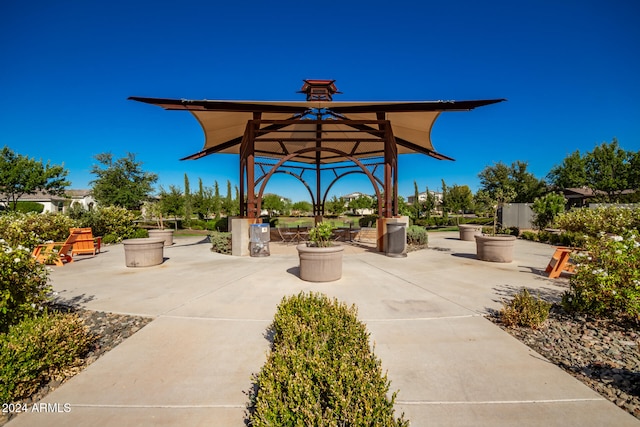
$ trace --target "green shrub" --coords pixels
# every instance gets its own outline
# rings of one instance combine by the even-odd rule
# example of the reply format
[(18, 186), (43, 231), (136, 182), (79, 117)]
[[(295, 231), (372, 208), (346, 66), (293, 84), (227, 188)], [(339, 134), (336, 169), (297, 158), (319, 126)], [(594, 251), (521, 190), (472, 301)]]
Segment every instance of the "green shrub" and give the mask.
[(102, 244), (113, 244), (118, 242), (118, 239), (116, 235), (112, 234), (104, 234), (106, 235), (102, 236), (102, 241), (101, 239)]
[(232, 254), (232, 238), (230, 232), (220, 232), (214, 231), (210, 233), (210, 238), (212, 246), (211, 251), (223, 254)]
[(51, 289), (48, 283), (48, 270), (45, 266), (36, 262), (29, 249), (21, 246), (13, 247), (7, 244), (4, 240), (0, 239), (0, 333), (8, 330), (9, 326), (19, 322), (24, 317), (35, 315), (47, 300), (47, 296)]
[(77, 222), (62, 213), (49, 213), (38, 214), (33, 212), (24, 214), (19, 212), (14, 212), (0, 215), (0, 238), (4, 239), (9, 245), (15, 247), (20, 245), (31, 248), (46, 241), (65, 241), (69, 235), (69, 228), (77, 226)]
[(633, 229), (637, 230), (640, 229), (640, 208), (635, 209), (615, 207), (601, 207), (596, 209), (584, 208), (578, 208), (557, 216), (554, 222), (554, 226), (563, 230), (585, 234), (589, 236), (596, 237), (602, 232), (607, 233), (620, 234), (627, 230)]
[(520, 236), (523, 240), (536, 241), (538, 241), (538, 233), (531, 231), (523, 231)]
[(575, 273), (570, 279), (569, 289), (563, 296), (562, 303), (564, 308), (568, 311), (580, 312), (600, 317), (619, 318), (633, 320), (640, 320), (640, 237), (636, 231), (624, 232), (621, 236), (608, 236), (603, 234), (596, 239), (592, 239), (586, 242), (584, 252), (577, 255), (575, 260), (576, 264)]
[(251, 396), (253, 405), (250, 422), (252, 426), (301, 426), (314, 425), (341, 426), (408, 426), (403, 416), (395, 420), (393, 406), (397, 391), (387, 398), (390, 384), (386, 376), (382, 374), (381, 363), (370, 350), (368, 333), (364, 325), (358, 321), (356, 308), (318, 294), (302, 294), (283, 299), (279, 306), (272, 325), (273, 347), (265, 364), (257, 376), (257, 391)]
[(428, 233), (424, 228), (419, 226), (414, 225), (407, 228), (407, 243), (413, 245), (422, 246), (426, 246), (428, 243)]
[(535, 227), (540, 230), (548, 227), (553, 221), (556, 216), (564, 211), (566, 200), (562, 195), (555, 193), (549, 193), (544, 196), (536, 198), (532, 206), (532, 209), (534, 213), (534, 218), (532, 222)]
[(39, 317), (27, 318), (10, 328), (6, 334), (0, 334), (0, 402), (13, 402), (31, 395), (43, 384), (52, 379), (58, 379), (62, 372), (80, 363), (79, 359), (88, 349), (91, 339), (83, 323), (77, 316), (70, 314), (45, 314)]
[(44, 205), (40, 203), (36, 202), (28, 201), (19, 201), (16, 205), (16, 209), (18, 212), (25, 213), (33, 212), (36, 213), (42, 213), (44, 209)]
[(136, 228), (131, 238), (145, 238), (149, 237), (149, 233), (147, 229), (140, 228)]
[(134, 236), (137, 228), (134, 221), (137, 217), (135, 213), (124, 208), (113, 206), (108, 206), (104, 207), (100, 207), (91, 211), (86, 211), (86, 214), (81, 217), (79, 221), (81, 227), (91, 227), (94, 236), (103, 236), (103, 243), (116, 243)]
[(517, 293), (511, 301), (503, 303), (503, 307), (500, 312), (501, 320), (508, 327), (521, 326), (529, 327), (535, 329), (539, 328), (548, 317), (550, 309), (552, 304), (535, 297), (530, 294), (526, 288), (523, 288), (521, 292)]

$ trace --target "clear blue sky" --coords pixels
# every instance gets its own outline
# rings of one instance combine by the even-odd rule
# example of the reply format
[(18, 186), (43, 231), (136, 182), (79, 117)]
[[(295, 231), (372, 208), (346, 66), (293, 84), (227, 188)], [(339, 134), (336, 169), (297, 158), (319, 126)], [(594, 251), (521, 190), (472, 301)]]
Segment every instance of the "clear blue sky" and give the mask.
[[(310, 2), (113, 0), (105, 1), (4, 1), (0, 6), (0, 146), (9, 145), (15, 152), (66, 166), (73, 188), (89, 188), (94, 154), (110, 151), (118, 158), (133, 151), (146, 170), (159, 174), (161, 185), (183, 185), (184, 172), (188, 174), (193, 189), (200, 177), (208, 187), (217, 179), (224, 191), (226, 180), (238, 184), (238, 157), (217, 154), (194, 162), (178, 160), (203, 148), (203, 134), (197, 121), (187, 112), (165, 111), (157, 107), (126, 100), (130, 96), (200, 99), (258, 100), (304, 100), (297, 92), (305, 78), (333, 79), (344, 94), (334, 100), (454, 100), (508, 98), (506, 102), (467, 112), (443, 113), (435, 125), (431, 136), (435, 149), (457, 160), (450, 163), (415, 154), (400, 157), (400, 195), (413, 195), (413, 182), (436, 189), (444, 178), (447, 184), (469, 185), (475, 192), (479, 185), (477, 174), (486, 166), (498, 162), (526, 161), (539, 179), (576, 149), (584, 153), (616, 137), (625, 150), (640, 151), (640, 2), (627, 0), (539, 1), (338, 1)], [(306, 198), (303, 186), (291, 177), (277, 177), (266, 189), (298, 201)], [(337, 195), (354, 191), (373, 192), (366, 180), (357, 177), (333, 186)]]

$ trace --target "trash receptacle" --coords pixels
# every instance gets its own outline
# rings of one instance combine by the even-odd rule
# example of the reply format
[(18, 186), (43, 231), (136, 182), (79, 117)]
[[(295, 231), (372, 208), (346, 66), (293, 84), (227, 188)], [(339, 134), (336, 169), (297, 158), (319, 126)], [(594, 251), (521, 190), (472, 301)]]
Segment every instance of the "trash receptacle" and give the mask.
[(269, 224), (252, 224), (250, 227), (250, 256), (255, 257), (264, 257), (270, 255), (269, 245), (270, 237), (270, 229)]
[(392, 257), (407, 257), (405, 250), (406, 246), (406, 223), (387, 223), (387, 242), (386, 255)]

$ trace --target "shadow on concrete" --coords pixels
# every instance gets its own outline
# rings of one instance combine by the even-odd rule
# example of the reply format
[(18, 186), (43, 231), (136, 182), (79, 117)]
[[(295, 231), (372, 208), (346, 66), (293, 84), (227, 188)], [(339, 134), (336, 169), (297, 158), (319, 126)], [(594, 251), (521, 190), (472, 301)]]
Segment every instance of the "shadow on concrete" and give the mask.
[[(561, 302), (563, 292), (562, 290), (540, 287), (542, 288), (533, 289), (529, 288), (527, 289), (531, 295), (535, 296), (545, 301), (557, 304)], [(499, 298), (493, 301), (501, 303), (512, 298), (525, 287), (505, 284), (497, 287), (491, 288)]]
[(66, 298), (58, 293), (58, 294), (54, 296), (51, 302), (53, 306), (58, 307), (63, 307), (71, 309), (79, 308), (83, 304), (93, 301), (95, 299), (95, 295), (88, 296), (85, 294), (78, 295), (71, 298)]
[(299, 278), (300, 276), (300, 267), (298, 266), (294, 266), (296, 267), (292, 267), (286, 270), (287, 272), (288, 273), (295, 276)]
[(452, 253), (451, 255), (455, 257), (464, 258), (469, 259), (478, 260), (477, 255), (474, 253)]
[(206, 244), (210, 244), (211, 242), (210, 238), (211, 237), (207, 236), (203, 238), (203, 239), (196, 242), (183, 244), (177, 243), (174, 239), (174, 244), (171, 246), (166, 247), (163, 249), (168, 249), (180, 247), (185, 247), (196, 246)]

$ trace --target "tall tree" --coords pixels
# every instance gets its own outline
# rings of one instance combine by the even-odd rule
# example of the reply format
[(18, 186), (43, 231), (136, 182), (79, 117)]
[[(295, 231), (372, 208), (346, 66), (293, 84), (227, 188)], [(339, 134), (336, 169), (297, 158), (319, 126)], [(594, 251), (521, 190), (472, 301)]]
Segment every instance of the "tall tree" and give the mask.
[(511, 187), (515, 192), (516, 195), (512, 202), (519, 203), (525, 203), (532, 202), (537, 198), (543, 195), (546, 191), (546, 184), (544, 181), (537, 178), (531, 173), (527, 171), (528, 163), (526, 162), (517, 161), (512, 163), (510, 173)]
[(143, 202), (148, 199), (153, 189), (152, 185), (159, 179), (156, 174), (145, 172), (142, 168), (142, 162), (136, 161), (135, 154), (127, 153), (126, 157), (120, 158), (114, 161), (112, 153), (102, 153), (95, 156), (98, 163), (92, 167), (91, 173), (98, 177), (90, 183), (93, 185), (93, 195), (97, 202), (105, 206), (112, 205), (123, 207), (129, 209), (139, 209)]
[(269, 216), (273, 216), (276, 214), (283, 214), (285, 207), (284, 199), (280, 196), (276, 194), (267, 194), (263, 196), (261, 205), (262, 209), (268, 210)]
[(226, 196), (222, 202), (222, 208), (227, 216), (232, 216), (234, 211), (231, 182), (227, 179), (227, 189)]
[(338, 198), (334, 195), (329, 201), (325, 202), (325, 211), (337, 216), (341, 215), (345, 212), (346, 208), (346, 204), (343, 198)]
[(373, 205), (373, 199), (367, 195), (362, 194), (348, 203), (348, 208), (352, 210), (354, 214), (361, 214), (363, 210), (371, 209)]
[(585, 170), (589, 187), (595, 191), (600, 191), (606, 193), (606, 201), (613, 202), (618, 200), (623, 190), (629, 189), (629, 168), (630, 154), (618, 146), (618, 140), (614, 138), (611, 143), (604, 142), (600, 145), (595, 147), (594, 150), (588, 153), (585, 160)]
[(441, 180), (442, 186), (442, 197), (441, 206), (443, 219), (447, 219), (448, 217), (449, 209), (450, 211), (449, 205), (448, 188), (446, 184), (444, 179)]
[(510, 192), (514, 192), (515, 196), (511, 201), (518, 203), (532, 202), (537, 197), (541, 196), (546, 190), (546, 185), (544, 181), (538, 179), (531, 173), (527, 171), (527, 162), (515, 161), (510, 167), (501, 162), (496, 163), (492, 166), (488, 166), (479, 173), (480, 182), (482, 186), (482, 190), (486, 191), (490, 196), (495, 198), (496, 194), (499, 190)]
[(430, 191), (428, 187), (426, 187), (426, 192), (425, 190), (426, 197), (423, 203), (422, 203), (426, 218), (429, 219), (431, 216), (431, 212), (435, 209), (436, 205), (436, 198), (434, 194)]
[(52, 165), (48, 162), (44, 164), (40, 161), (13, 152), (9, 147), (5, 146), (0, 152), (0, 194), (3, 198), (6, 206), (16, 211), (18, 199), (25, 194), (34, 194), (39, 191), (43, 191), (50, 194), (57, 195), (63, 195), (65, 187), (71, 184), (65, 179), (68, 173), (62, 166)]
[(173, 185), (169, 185), (169, 191), (165, 191), (161, 186), (160, 193), (160, 204), (162, 212), (168, 216), (173, 216), (175, 221), (175, 228), (178, 228), (177, 222), (177, 217), (184, 214), (184, 199), (183, 194), (179, 188)]
[(585, 168), (585, 160), (580, 153), (580, 151), (576, 150), (565, 158), (561, 164), (553, 167), (547, 176), (551, 184), (555, 189), (560, 190), (568, 188), (580, 188), (587, 185), (587, 180)]
[(502, 162), (498, 162), (491, 166), (486, 167), (478, 175), (482, 189), (492, 195), (499, 188), (510, 186), (511, 182), (510, 178), (509, 178), (511, 170), (507, 165)]
[(636, 202), (636, 203), (640, 201), (640, 150), (636, 152), (630, 152), (629, 157), (629, 189), (635, 190), (634, 194), (628, 196), (628, 201), (631, 202)]
[(199, 178), (198, 187), (198, 192), (192, 195), (193, 210), (197, 215), (199, 219), (203, 220), (209, 217), (211, 213), (213, 206), (212, 199), (213, 197), (211, 189), (204, 186), (201, 178)]
[(423, 209), (422, 203), (420, 200), (419, 196), (419, 192), (417, 184), (417, 183), (414, 179), (414, 195), (413, 202), (411, 210), (413, 219), (415, 220), (419, 219), (422, 215)]
[(184, 222), (188, 225), (191, 219), (193, 211), (193, 199), (190, 190), (190, 186), (189, 179), (186, 173), (184, 175)]
[(473, 205), (473, 195), (471, 189), (466, 185), (460, 186), (455, 184), (451, 187), (450, 187), (448, 192), (449, 206), (451, 210), (455, 212), (466, 211), (471, 209)]
[(293, 203), (293, 204), (291, 208), (293, 213), (299, 216), (303, 214), (306, 214), (312, 212), (312, 206), (310, 202), (306, 201), (300, 201)]
[(220, 216), (222, 212), (222, 200), (220, 194), (219, 185), (217, 181), (217, 179), (214, 183), (213, 207), (213, 211), (216, 219), (220, 218)]

